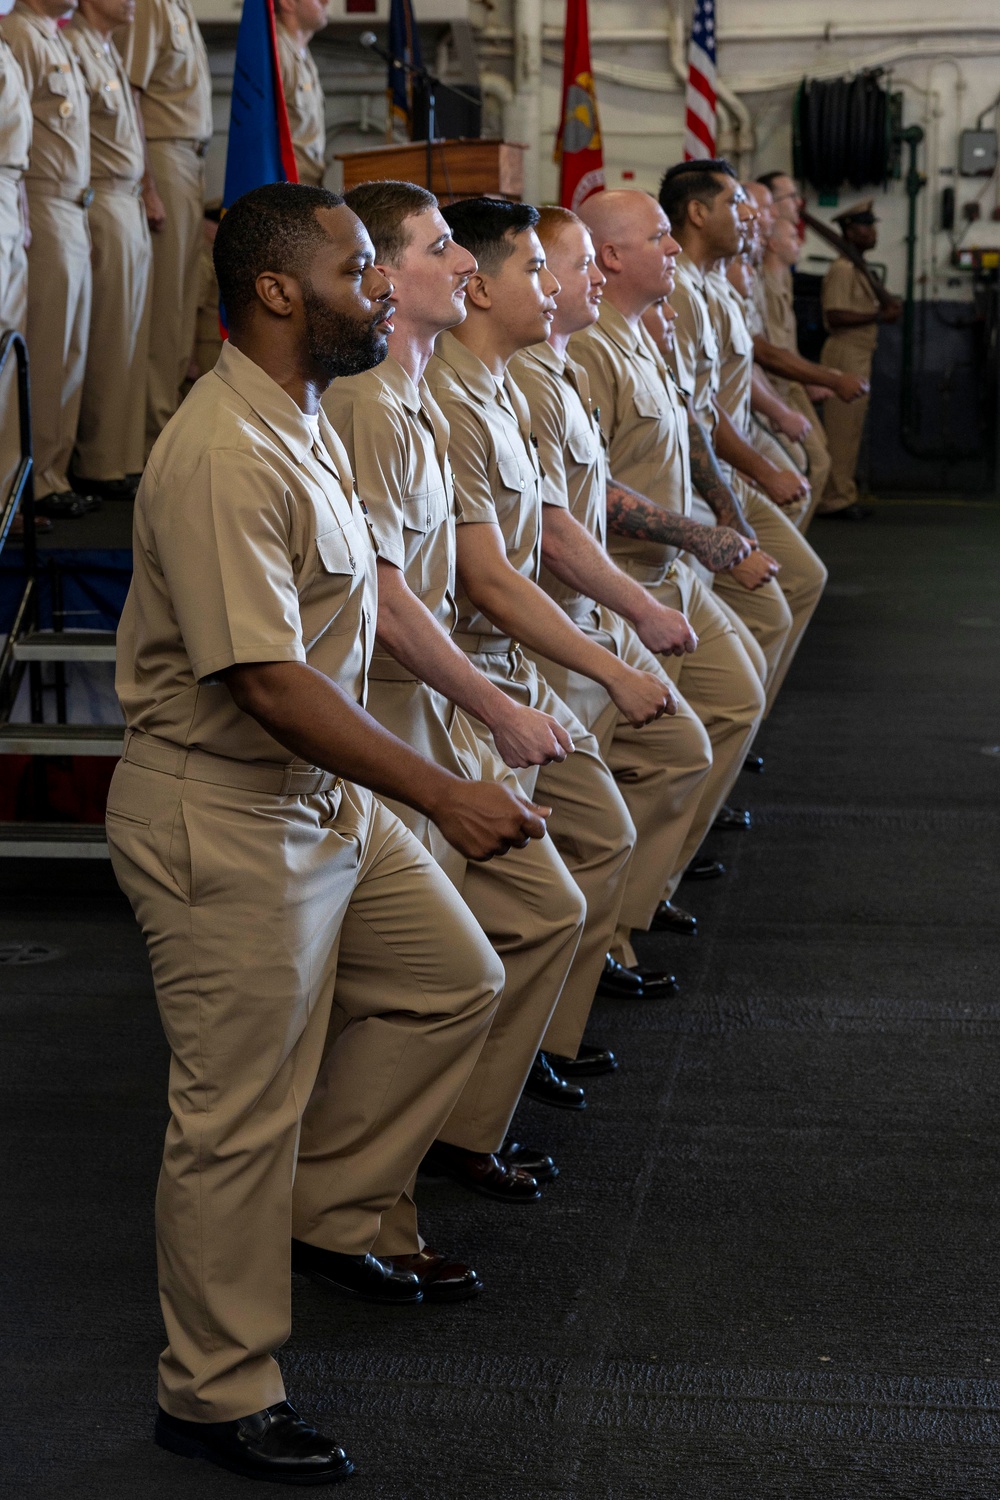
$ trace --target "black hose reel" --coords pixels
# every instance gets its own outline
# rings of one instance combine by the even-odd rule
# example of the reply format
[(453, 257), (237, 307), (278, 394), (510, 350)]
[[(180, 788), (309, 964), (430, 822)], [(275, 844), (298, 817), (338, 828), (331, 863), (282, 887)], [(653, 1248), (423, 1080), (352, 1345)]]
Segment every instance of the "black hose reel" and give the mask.
[(881, 184), (899, 173), (900, 96), (888, 94), (881, 83), (882, 69), (864, 71), (853, 77), (824, 81), (804, 79), (796, 92), (793, 104), (794, 173), (822, 193), (837, 191), (846, 182), (856, 189)]

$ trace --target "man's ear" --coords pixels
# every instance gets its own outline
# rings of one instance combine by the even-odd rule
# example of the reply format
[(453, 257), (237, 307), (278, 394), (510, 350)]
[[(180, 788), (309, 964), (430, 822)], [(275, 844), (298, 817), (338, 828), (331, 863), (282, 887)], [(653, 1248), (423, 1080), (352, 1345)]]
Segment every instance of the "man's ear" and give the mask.
[(256, 278), (255, 287), (258, 298), (268, 312), (279, 317), (289, 317), (297, 304), (301, 302), (301, 292), (298, 281), (294, 278), (284, 274), (271, 272), (263, 272)]
[(685, 210), (687, 219), (693, 228), (700, 231), (704, 226), (710, 212), (709, 207), (699, 199), (693, 197), (688, 203)]
[(466, 299), (474, 306), (482, 310), (489, 310), (492, 306), (492, 299), (488, 280), (477, 271), (470, 276), (466, 289)]
[(601, 269), (607, 272), (620, 272), (623, 267), (623, 262), (618, 248), (613, 241), (600, 244), (595, 246), (598, 263)]

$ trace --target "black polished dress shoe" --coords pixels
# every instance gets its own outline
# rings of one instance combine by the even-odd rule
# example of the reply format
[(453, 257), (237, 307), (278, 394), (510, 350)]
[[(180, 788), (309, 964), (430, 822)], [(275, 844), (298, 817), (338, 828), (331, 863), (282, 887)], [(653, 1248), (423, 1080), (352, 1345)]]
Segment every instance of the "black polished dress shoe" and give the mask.
[(91, 479), (74, 475), (71, 480), (73, 490), (83, 498), (96, 497), (102, 500), (117, 501), (129, 501), (134, 500), (138, 482), (138, 478), (126, 478), (111, 480)]
[(596, 992), (598, 996), (622, 999), (643, 999), (650, 1000), (661, 999), (677, 993), (679, 987), (674, 976), (663, 972), (650, 970), (639, 967), (627, 968), (608, 954)]
[(855, 502), (847, 506), (834, 511), (822, 512), (816, 512), (816, 518), (825, 520), (834, 519), (855, 522), (867, 520), (873, 515), (872, 507)]
[(552, 1157), (535, 1147), (519, 1142), (513, 1136), (507, 1135), (498, 1154), (508, 1165), (526, 1172), (539, 1182), (553, 1180), (559, 1176), (559, 1170)]
[(291, 1265), (293, 1271), (304, 1275), (325, 1288), (355, 1299), (392, 1305), (406, 1305), (420, 1302), (423, 1298), (416, 1276), (396, 1271), (390, 1262), (381, 1260), (372, 1255), (348, 1255), (329, 1251), (293, 1238)]
[(597, 1076), (612, 1073), (618, 1069), (618, 1063), (614, 1053), (610, 1049), (581, 1042), (576, 1058), (571, 1058), (556, 1054), (549, 1054), (552, 1063), (559, 1075), (571, 1081), (577, 1077)]
[(496, 1200), (515, 1205), (540, 1201), (541, 1194), (534, 1176), (517, 1165), (511, 1165), (497, 1154), (477, 1153), (440, 1141), (435, 1141), (423, 1159), (420, 1170), (427, 1175), (445, 1176), (471, 1190)]
[(752, 774), (760, 775), (765, 773), (765, 763), (762, 756), (754, 754), (746, 756), (742, 767), (742, 771)]
[(69, 492), (51, 493), (35, 500), (35, 511), (37, 515), (58, 519), (76, 519), (100, 507), (100, 499), (95, 496), (83, 496)]
[(391, 1258), (391, 1264), (395, 1270), (416, 1276), (425, 1302), (453, 1302), (467, 1300), (479, 1294), (483, 1288), (483, 1283), (474, 1269), (462, 1263), (449, 1261), (442, 1255), (426, 1246), (420, 1252)]
[(713, 822), (712, 827), (714, 831), (746, 831), (752, 829), (752, 816), (749, 810), (735, 808), (723, 803)]
[(676, 906), (670, 901), (665, 900), (660, 902), (653, 916), (649, 931), (670, 932), (683, 935), (696, 935), (698, 930), (697, 917)]
[(726, 866), (720, 861), (708, 856), (695, 856), (685, 870), (681, 880), (710, 880), (720, 878), (726, 874)]
[(287, 1400), (237, 1420), (212, 1423), (199, 1423), (177, 1418), (158, 1407), (154, 1436), (156, 1444), (180, 1456), (202, 1459), (243, 1476), (267, 1481), (303, 1485), (331, 1484), (347, 1478), (355, 1469), (342, 1449), (331, 1439), (324, 1436), (302, 1419)]
[(523, 1090), (524, 1095), (537, 1101), (563, 1108), (578, 1110), (586, 1108), (586, 1096), (583, 1088), (572, 1084), (558, 1075), (553, 1066), (548, 1055), (541, 1050), (533, 1063)]

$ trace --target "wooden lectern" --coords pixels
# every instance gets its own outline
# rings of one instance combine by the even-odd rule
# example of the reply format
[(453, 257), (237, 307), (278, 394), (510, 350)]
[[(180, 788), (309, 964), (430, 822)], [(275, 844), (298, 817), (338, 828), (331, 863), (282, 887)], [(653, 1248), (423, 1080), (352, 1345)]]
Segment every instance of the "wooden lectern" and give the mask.
[(385, 144), (347, 153), (338, 153), (335, 158), (343, 163), (344, 192), (365, 181), (403, 180), (429, 188), (445, 203), (464, 197), (489, 195), (520, 202), (523, 195), (523, 156), (525, 145), (493, 139), (459, 138), (432, 142), (432, 181), (428, 183), (427, 142)]

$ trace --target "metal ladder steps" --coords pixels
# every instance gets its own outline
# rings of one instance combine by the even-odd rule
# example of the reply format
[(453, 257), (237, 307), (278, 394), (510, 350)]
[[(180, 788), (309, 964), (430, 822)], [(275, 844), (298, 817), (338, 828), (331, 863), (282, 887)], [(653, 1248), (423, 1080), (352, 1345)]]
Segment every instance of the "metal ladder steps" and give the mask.
[(73, 630), (55, 631), (48, 630), (31, 632), (11, 643), (13, 660), (26, 662), (115, 662), (115, 631), (96, 631)]
[(119, 757), (122, 751), (124, 728), (111, 725), (88, 725), (13, 723), (0, 723), (0, 755)]
[(86, 824), (32, 823), (0, 822), (0, 857), (105, 859), (110, 858), (104, 826)]

